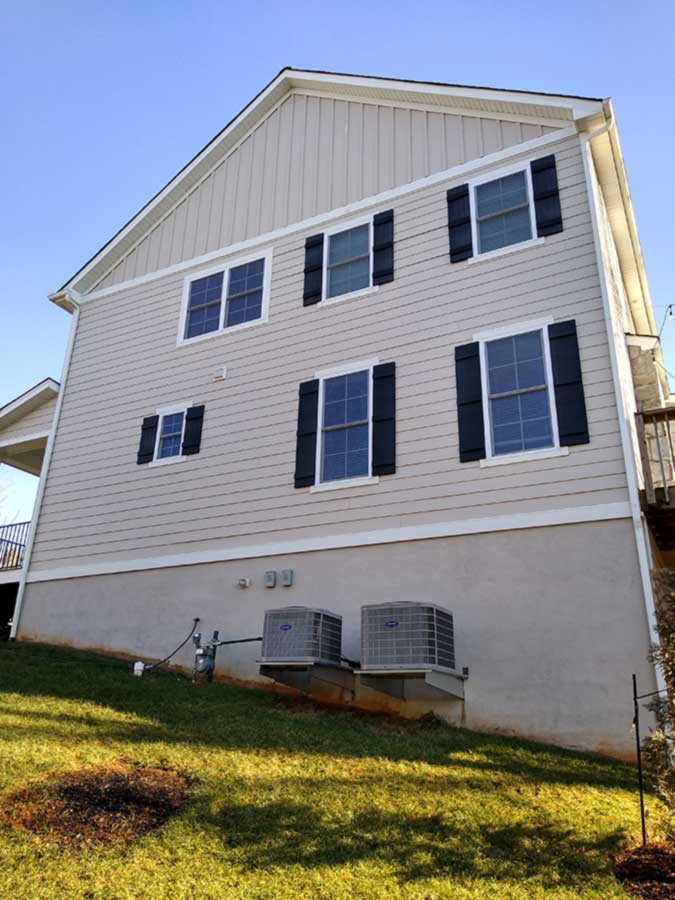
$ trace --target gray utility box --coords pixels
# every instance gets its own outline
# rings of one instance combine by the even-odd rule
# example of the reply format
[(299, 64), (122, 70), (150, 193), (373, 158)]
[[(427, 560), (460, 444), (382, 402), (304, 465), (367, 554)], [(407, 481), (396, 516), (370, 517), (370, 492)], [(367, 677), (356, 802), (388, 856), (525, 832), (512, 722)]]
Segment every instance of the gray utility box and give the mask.
[(299, 606), (291, 606), (283, 608), (265, 611), (261, 664), (277, 666), (286, 663), (307, 663), (339, 665), (341, 659), (342, 617), (326, 610)]
[(453, 615), (450, 611), (431, 603), (409, 602), (396, 602), (363, 606), (361, 611), (362, 617), (360, 671), (399, 672), (429, 670), (455, 671), (455, 657)]

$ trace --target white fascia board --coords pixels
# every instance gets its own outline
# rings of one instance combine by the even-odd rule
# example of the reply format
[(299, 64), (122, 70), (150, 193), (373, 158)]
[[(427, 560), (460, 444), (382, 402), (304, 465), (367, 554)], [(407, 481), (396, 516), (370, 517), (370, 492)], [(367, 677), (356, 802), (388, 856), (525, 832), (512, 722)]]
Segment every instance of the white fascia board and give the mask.
[(310, 89), (316, 85), (336, 85), (373, 91), (392, 91), (410, 95), (412, 99), (416, 94), (434, 95), (449, 101), (455, 98), (471, 101), (484, 101), (506, 104), (510, 103), (521, 104), (526, 107), (545, 106), (560, 110), (568, 110), (571, 114), (571, 118), (575, 119), (596, 114), (602, 109), (602, 101), (559, 95), (554, 95), (489, 88), (422, 83), (394, 79), (316, 72), (301, 70), (288, 70), (286, 74), (293, 88)]

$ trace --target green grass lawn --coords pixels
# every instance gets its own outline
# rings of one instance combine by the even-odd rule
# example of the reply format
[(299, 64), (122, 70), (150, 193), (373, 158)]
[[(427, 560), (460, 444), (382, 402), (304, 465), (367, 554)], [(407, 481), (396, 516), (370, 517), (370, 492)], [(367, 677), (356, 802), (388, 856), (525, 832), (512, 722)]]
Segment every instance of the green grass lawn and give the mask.
[(427, 723), (318, 710), (305, 703), (293, 703), (267, 692), (215, 684), (196, 685), (172, 673), (155, 673), (136, 680), (125, 663), (94, 655), (19, 644), (0, 644), (0, 793), (55, 772), (122, 759), (171, 765), (195, 777), (188, 804), (176, 818), (130, 847), (80, 850), (58, 848), (30, 834), (6, 828), (0, 831), (0, 898), (132, 898), (293, 900), (420, 900), (484, 898), (627, 898), (613, 878), (608, 855), (621, 839), (635, 840), (640, 829), (634, 768), (543, 746)]

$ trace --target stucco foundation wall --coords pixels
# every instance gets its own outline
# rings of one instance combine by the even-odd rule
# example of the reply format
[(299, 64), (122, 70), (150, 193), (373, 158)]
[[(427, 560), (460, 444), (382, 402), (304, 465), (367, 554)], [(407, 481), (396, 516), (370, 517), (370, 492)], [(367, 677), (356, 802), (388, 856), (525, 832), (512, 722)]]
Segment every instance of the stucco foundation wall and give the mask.
[[(471, 728), (504, 731), (569, 746), (629, 757), (632, 753), (631, 673), (636, 672), (643, 692), (656, 689), (653, 667), (647, 660), (649, 641), (632, 522), (628, 519), (353, 548), (27, 584), (18, 638), (125, 652), (145, 659), (165, 656), (188, 632), (193, 616), (201, 616), (200, 628), (207, 637), (216, 627), (223, 638), (261, 635), (264, 609), (295, 604), (324, 606), (343, 615), (343, 653), (359, 659), (360, 605), (391, 600), (427, 600), (446, 606), (455, 613), (457, 664), (470, 667), (463, 721)], [(258, 679), (258, 644), (219, 650), (219, 671), (242, 679)], [(292, 568), (296, 578), (293, 588), (264, 589), (264, 570)], [(253, 579), (250, 589), (239, 589), (234, 583), (243, 576)], [(177, 661), (191, 667), (192, 653), (187, 647)]]

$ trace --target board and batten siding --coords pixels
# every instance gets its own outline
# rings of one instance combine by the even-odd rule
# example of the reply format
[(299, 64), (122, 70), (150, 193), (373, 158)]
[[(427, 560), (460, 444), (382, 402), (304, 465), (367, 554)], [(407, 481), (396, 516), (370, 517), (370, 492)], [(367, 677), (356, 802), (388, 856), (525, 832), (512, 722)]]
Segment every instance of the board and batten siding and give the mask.
[(24, 415), (19, 419), (4, 427), (0, 427), (0, 441), (19, 440), (30, 436), (47, 434), (51, 430), (56, 404), (55, 396), (35, 409)]
[[(395, 210), (395, 280), (368, 296), (302, 307), (305, 232), (283, 237), (274, 246), (269, 322), (177, 348), (176, 339), (184, 273), (172, 274), (92, 301), (82, 307), (32, 558), (31, 571), (349, 533), (378, 529), (627, 501), (627, 488), (588, 199), (579, 141), (571, 137), (546, 152), (556, 152), (564, 230), (542, 243), (472, 264), (449, 264), (446, 193), (458, 180), (420, 189), (387, 204)], [(453, 352), (479, 329), (548, 316), (577, 321), (591, 443), (571, 448), (568, 456), (484, 468), (459, 461)], [(379, 484), (317, 493), (293, 488), (298, 385), (323, 368), (374, 357), (397, 364), (397, 474), (381, 478)], [(158, 467), (137, 466), (136, 455), (142, 419), (163, 405), (184, 399), (207, 405), (200, 454), (182, 461)], [(227, 365), (226, 379), (214, 381), (215, 369)]]
[(454, 114), (296, 94), (291, 94), (95, 286), (102, 289), (342, 206), (556, 130), (557, 126)]

